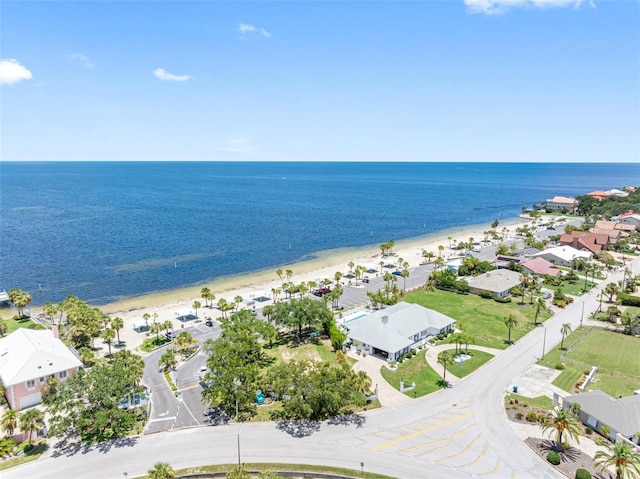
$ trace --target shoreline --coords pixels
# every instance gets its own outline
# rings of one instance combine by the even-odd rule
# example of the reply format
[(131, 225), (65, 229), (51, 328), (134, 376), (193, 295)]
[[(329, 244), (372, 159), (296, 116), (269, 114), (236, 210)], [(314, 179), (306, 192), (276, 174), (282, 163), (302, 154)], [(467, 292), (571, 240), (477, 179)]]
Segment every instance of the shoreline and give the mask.
[[(203, 287), (208, 287), (215, 296), (214, 304), (222, 297), (231, 303), (236, 296), (242, 297), (245, 304), (260, 296), (272, 297), (272, 288), (281, 288), (282, 282), (276, 273), (277, 269), (294, 271), (290, 280), (296, 284), (328, 278), (333, 281), (337, 270), (344, 274), (349, 271), (349, 262), (378, 270), (382, 255), (378, 244), (360, 247), (332, 249), (316, 253), (314, 258), (267, 269), (218, 278), (214, 280), (178, 289), (153, 292), (108, 303), (97, 307), (111, 317), (121, 317), (124, 322), (124, 328), (120, 330), (120, 336), (130, 350), (136, 349), (147, 336), (134, 330), (135, 325), (144, 324), (143, 314), (160, 322), (170, 320), (176, 331), (199, 321), (186, 325), (177, 320), (178, 316), (195, 313), (192, 306), (195, 300), (202, 304), (197, 313), (200, 321), (208, 317), (217, 320), (221, 316), (218, 309), (206, 306), (200, 292)], [(458, 252), (449, 247), (449, 236), (452, 240), (468, 241), (472, 236), (476, 241), (484, 238), (484, 232), (491, 229), (489, 222), (447, 229), (421, 236), (395, 241), (393, 258), (397, 261), (400, 257), (409, 264), (409, 270), (423, 262), (422, 250), (432, 251), (436, 258), (442, 245), (442, 257), (459, 256)], [(519, 217), (513, 217), (499, 222), (496, 232), (501, 232), (504, 227), (508, 230), (507, 237), (512, 236), (516, 228), (533, 220)], [(261, 303), (254, 302), (252, 306), (260, 308), (273, 303), (270, 299)], [(27, 308), (35, 315), (42, 312), (42, 306)], [(96, 345), (102, 340), (95, 338)], [(390, 261), (387, 256), (385, 263)]]
[[(208, 287), (216, 296), (216, 301), (220, 298), (233, 299), (239, 290), (252, 289), (256, 293), (267, 293), (270, 297), (272, 288), (281, 286), (281, 282), (275, 272), (279, 269), (293, 271), (292, 281), (296, 283), (312, 281), (318, 278), (328, 278), (332, 280), (336, 271), (344, 273), (348, 272), (348, 262), (353, 261), (356, 265), (379, 267), (380, 249), (378, 244), (374, 245), (324, 250), (312, 254), (313, 258), (273, 267), (221, 277), (189, 286), (166, 290), (150, 292), (143, 295), (123, 298), (97, 307), (107, 314), (136, 311), (166, 303), (181, 303), (189, 302), (189, 307), (195, 299), (205, 304), (200, 295), (201, 288)], [(422, 262), (421, 249), (430, 250), (437, 254), (439, 245), (443, 245), (450, 255), (448, 236), (458, 240), (479, 239), (484, 237), (484, 232), (490, 229), (490, 223), (467, 225), (461, 228), (450, 228), (421, 236), (395, 241), (394, 250), (396, 257), (403, 258), (412, 268)], [(530, 221), (519, 217), (514, 217), (500, 222), (497, 231), (507, 227), (511, 233), (515, 226), (519, 226)], [(245, 300), (250, 299), (241, 294)]]

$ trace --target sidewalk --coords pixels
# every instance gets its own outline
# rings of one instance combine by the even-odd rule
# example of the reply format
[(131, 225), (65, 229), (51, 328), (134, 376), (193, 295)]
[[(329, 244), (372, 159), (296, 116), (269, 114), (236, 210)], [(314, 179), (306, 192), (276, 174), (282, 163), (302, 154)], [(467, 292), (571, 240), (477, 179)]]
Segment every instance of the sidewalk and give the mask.
[(354, 372), (365, 371), (372, 381), (372, 389), (378, 388), (378, 399), (383, 407), (394, 406), (411, 402), (412, 398), (400, 392), (390, 385), (382, 376), (379, 369), (387, 362), (372, 355), (361, 356), (348, 352), (347, 355), (359, 361), (353, 365)]

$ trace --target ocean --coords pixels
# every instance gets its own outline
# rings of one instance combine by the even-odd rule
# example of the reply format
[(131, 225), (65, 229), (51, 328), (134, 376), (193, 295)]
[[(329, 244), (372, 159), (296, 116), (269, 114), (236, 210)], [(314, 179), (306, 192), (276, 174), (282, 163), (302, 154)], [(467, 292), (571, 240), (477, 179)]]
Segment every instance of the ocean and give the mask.
[(60, 301), (70, 293), (96, 306), (124, 298), (211, 282), (215, 278), (278, 267), (314, 257), (319, 252), (342, 247), (359, 247), (417, 237), (457, 227), (513, 218), (526, 207), (557, 195), (574, 196), (598, 189), (640, 185), (640, 165), (628, 164), (381, 163), (235, 162), (47, 162), (31, 163), (0, 163), (0, 290), (16, 286), (31, 293), (34, 305)]

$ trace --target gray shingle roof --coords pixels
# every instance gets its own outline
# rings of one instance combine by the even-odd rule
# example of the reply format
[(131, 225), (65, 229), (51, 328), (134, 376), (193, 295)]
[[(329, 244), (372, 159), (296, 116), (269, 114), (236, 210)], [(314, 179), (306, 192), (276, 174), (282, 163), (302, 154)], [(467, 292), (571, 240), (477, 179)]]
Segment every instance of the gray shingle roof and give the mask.
[(582, 411), (587, 414), (598, 419), (598, 421), (607, 425), (613, 430), (628, 438), (632, 436), (640, 430), (640, 395), (636, 395), (619, 398), (615, 398), (599, 390), (595, 390), (567, 397), (564, 401), (570, 404), (574, 402), (580, 404)]
[[(349, 337), (353, 340), (359, 341), (385, 351), (393, 353), (410, 346), (414, 343), (412, 336), (432, 327), (439, 330), (455, 323), (455, 320), (439, 312), (414, 304), (401, 302), (393, 306), (377, 311), (358, 320), (353, 326), (349, 325)], [(388, 320), (382, 320), (385, 316)]]
[(495, 293), (501, 293), (510, 289), (519, 284), (520, 284), (520, 273), (506, 269), (499, 269), (491, 271), (479, 276), (468, 279), (468, 283), (470, 287), (489, 291)]

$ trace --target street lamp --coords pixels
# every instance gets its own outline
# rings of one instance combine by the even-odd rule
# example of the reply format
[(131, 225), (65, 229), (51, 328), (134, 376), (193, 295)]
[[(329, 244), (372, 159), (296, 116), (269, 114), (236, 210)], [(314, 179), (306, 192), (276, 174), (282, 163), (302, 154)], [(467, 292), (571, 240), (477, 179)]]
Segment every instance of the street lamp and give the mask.
[(241, 383), (238, 379), (234, 378), (233, 383), (235, 387), (235, 420), (238, 421), (239, 414), (238, 397), (238, 388), (241, 384)]
[(364, 462), (361, 462), (361, 476), (364, 477)]
[(546, 338), (546, 328), (543, 323), (540, 325), (543, 327), (544, 333), (543, 340), (542, 355), (540, 359), (542, 360), (543, 359), (545, 354)]

